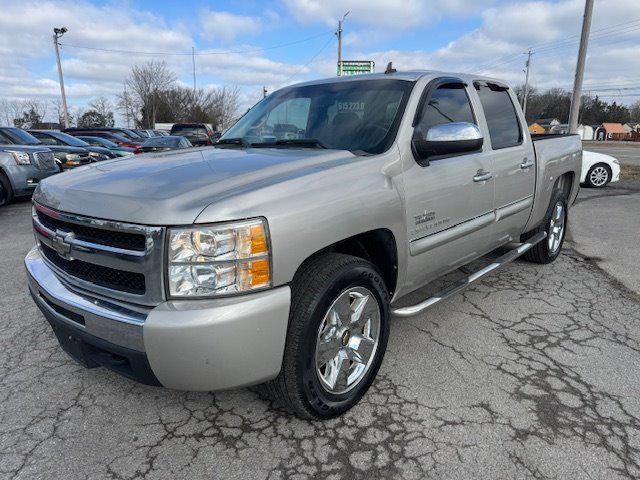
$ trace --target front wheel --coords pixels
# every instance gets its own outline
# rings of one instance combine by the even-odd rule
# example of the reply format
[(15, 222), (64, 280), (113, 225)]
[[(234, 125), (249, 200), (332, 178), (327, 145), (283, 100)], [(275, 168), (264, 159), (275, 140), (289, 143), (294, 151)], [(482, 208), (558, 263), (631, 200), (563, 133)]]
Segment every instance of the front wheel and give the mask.
[(346, 412), (360, 400), (373, 381), (382, 362), (388, 340), (390, 312), (388, 292), (383, 280), (373, 265), (365, 260), (347, 255), (330, 253), (314, 259), (301, 269), (292, 283), (292, 301), (289, 327), (282, 368), (278, 377), (266, 385), (266, 391), (273, 399), (283, 404), (287, 409), (304, 418), (331, 418)]
[(610, 167), (605, 164), (601, 163), (595, 165), (591, 167), (586, 177), (586, 182), (589, 187), (596, 188), (602, 188), (606, 186), (611, 180), (612, 174)]
[(6, 177), (1, 171), (0, 174), (0, 206), (10, 203), (13, 198), (13, 194), (11, 186), (8, 179)]
[(565, 237), (566, 229), (568, 218), (566, 199), (561, 191), (555, 191), (552, 197), (545, 219), (540, 226), (530, 232), (522, 235), (522, 240), (525, 241), (529, 238), (543, 231), (547, 232), (547, 237), (523, 254), (523, 258), (529, 261), (536, 263), (545, 264), (553, 262), (559, 256)]

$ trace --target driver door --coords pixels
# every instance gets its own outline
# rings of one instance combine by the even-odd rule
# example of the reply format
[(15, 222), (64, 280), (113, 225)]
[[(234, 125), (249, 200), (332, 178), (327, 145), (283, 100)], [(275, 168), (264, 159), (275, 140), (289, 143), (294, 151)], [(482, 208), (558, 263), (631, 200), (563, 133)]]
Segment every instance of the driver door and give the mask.
[[(494, 220), (494, 180), (491, 173), (493, 168), (491, 154), (484, 144), (481, 149), (476, 151), (416, 160), (416, 153), (406, 160), (410, 168), (405, 168), (404, 176), (407, 230), (411, 258), (407, 278), (408, 283), (416, 288), (451, 270), (456, 268), (485, 253), (491, 245), (492, 232), (491, 226)], [(435, 125), (452, 122), (465, 122), (478, 124), (468, 87), (461, 79), (436, 79), (426, 87), (414, 122), (415, 128), (424, 136), (429, 129)]]

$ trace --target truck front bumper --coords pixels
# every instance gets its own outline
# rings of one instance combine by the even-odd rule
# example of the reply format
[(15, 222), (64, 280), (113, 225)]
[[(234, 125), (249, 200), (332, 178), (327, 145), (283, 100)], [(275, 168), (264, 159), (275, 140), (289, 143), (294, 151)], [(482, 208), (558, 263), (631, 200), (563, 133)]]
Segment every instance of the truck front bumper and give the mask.
[(63, 349), (72, 357), (89, 368), (103, 366), (142, 383), (183, 390), (209, 391), (246, 386), (261, 383), (277, 376), (281, 368), (288, 322), (291, 294), (288, 285), (266, 291), (229, 298), (210, 300), (167, 301), (154, 308), (143, 308), (101, 299), (73, 289), (62, 281), (43, 259), (38, 249), (34, 246), (25, 259), (30, 291), (35, 302), (51, 325)]

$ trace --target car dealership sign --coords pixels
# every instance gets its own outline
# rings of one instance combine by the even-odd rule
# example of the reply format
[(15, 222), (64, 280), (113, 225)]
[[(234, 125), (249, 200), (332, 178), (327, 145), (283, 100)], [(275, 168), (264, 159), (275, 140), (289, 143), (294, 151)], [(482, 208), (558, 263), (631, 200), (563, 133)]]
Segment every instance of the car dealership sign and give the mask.
[[(342, 63), (342, 75), (354, 75), (370, 73), (374, 73), (375, 61), (353, 61), (343, 60)], [(338, 75), (340, 75), (340, 64), (338, 64)]]

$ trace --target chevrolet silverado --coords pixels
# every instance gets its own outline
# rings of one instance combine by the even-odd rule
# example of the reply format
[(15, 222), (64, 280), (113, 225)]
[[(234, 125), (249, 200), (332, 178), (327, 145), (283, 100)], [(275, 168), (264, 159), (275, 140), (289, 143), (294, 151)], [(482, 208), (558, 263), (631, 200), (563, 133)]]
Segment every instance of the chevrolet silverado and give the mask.
[[(286, 87), (264, 98), (223, 135), (214, 147), (143, 154), (135, 158), (97, 163), (41, 181), (34, 195), (33, 220), (36, 242), (25, 261), (33, 298), (51, 325), (64, 351), (87, 367), (103, 366), (138, 381), (174, 389), (210, 391), (261, 384), (261, 390), (303, 418), (330, 418), (341, 414), (359, 402), (375, 378), (386, 350), (391, 318), (416, 315), (519, 256), (542, 265), (554, 261), (562, 249), (569, 209), (578, 194), (582, 151), (579, 137), (572, 135), (532, 138), (513, 90), (499, 80), (472, 75), (421, 71), (397, 72), (389, 67), (384, 74), (331, 78)], [(399, 298), (491, 252), (490, 263), (415, 305), (399, 306)]]

